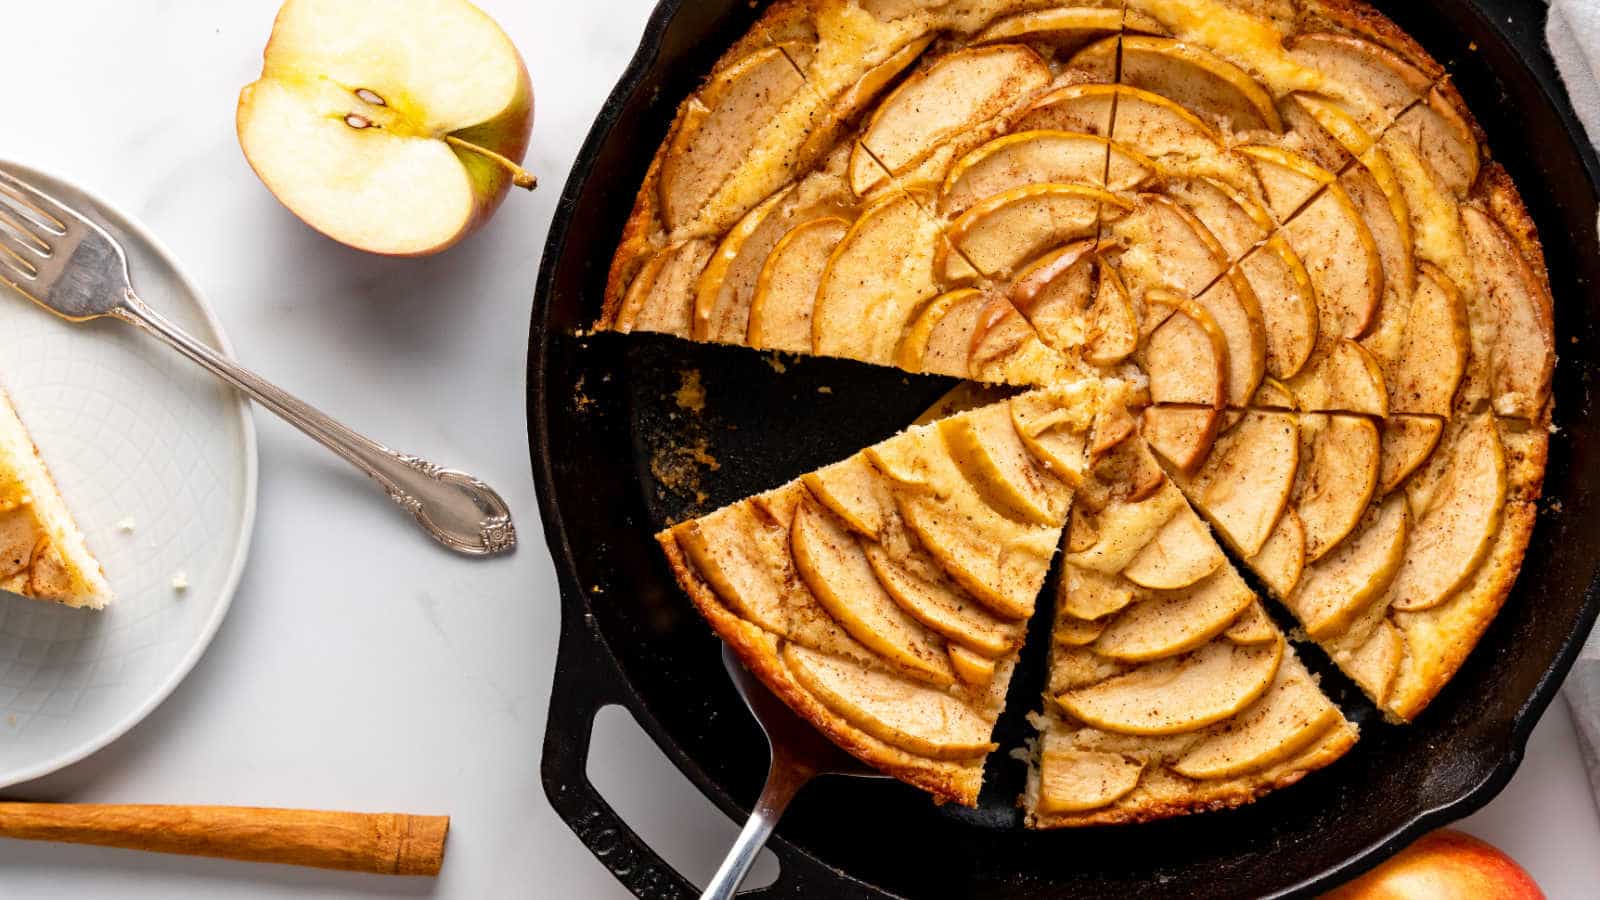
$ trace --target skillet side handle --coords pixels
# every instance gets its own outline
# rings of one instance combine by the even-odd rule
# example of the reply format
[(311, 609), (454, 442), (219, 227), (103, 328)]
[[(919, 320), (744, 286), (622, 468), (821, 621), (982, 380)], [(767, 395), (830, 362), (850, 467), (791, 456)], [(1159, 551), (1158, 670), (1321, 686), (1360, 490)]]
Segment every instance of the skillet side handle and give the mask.
[(610, 806), (588, 778), (587, 769), (594, 718), (600, 709), (614, 703), (624, 705), (620, 676), (587, 616), (568, 609), (564, 613), (541, 764), (542, 780), (548, 801), (581, 841), (626, 889), (642, 898), (696, 898), (700, 892), (642, 840)]

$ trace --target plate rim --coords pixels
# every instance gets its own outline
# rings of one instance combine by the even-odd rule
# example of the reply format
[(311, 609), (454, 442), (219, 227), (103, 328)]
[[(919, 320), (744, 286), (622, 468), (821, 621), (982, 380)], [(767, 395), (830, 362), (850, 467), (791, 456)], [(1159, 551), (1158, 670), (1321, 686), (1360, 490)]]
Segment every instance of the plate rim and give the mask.
[[(181, 657), (143, 701), (96, 735), (32, 766), (0, 771), (0, 790), (42, 778), (82, 761), (123, 737), (164, 703), (188, 677), (212, 643), (231, 607), (249, 557), (257, 511), (259, 479), (259, 447), (252, 406), (244, 395), (234, 391), (233, 406), (241, 425), (240, 440), (244, 450), (245, 476), (238, 537), (232, 550), (231, 559), (213, 610)], [(147, 246), (171, 270), (183, 292), (193, 303), (209, 332), (216, 349), (232, 358), (234, 347), (214, 309), (172, 250), (139, 219), (79, 181), (47, 168), (0, 158), (0, 168), (28, 175), (35, 175), (68, 185), (99, 207), (100, 211), (119, 220), (118, 225)]]

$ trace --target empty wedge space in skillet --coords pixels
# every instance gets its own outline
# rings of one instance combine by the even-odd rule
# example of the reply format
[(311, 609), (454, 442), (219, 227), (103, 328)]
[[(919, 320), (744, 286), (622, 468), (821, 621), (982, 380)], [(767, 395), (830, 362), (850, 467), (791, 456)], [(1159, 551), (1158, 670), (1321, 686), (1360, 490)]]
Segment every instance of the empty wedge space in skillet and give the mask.
[(664, 531), (658, 536), (680, 582), (714, 629), (761, 679), (800, 714), (862, 760), (948, 800), (975, 803), (990, 738), (1026, 625), (1057, 547), (1073, 491), (1082, 474), (1093, 416), (1107, 387), (1092, 381), (1037, 390), (914, 428), (789, 484)]

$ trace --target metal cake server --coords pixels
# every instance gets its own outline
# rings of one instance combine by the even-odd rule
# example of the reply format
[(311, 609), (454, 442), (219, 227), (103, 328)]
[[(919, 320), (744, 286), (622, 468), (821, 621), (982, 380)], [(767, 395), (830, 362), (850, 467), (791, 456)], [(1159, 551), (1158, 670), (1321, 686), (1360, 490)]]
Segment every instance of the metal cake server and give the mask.
[(483, 557), (515, 549), (516, 535), (507, 504), (492, 488), (466, 473), (441, 467), (420, 457), (399, 453), (364, 437), (188, 335), (144, 303), (134, 291), (123, 249), (103, 228), (64, 203), (0, 167), (0, 282), (71, 323), (108, 317), (135, 324), (265, 406), (367, 474), (433, 538), (456, 552)]
[(746, 825), (701, 895), (701, 900), (727, 900), (735, 895), (787, 806), (802, 787), (821, 774), (880, 779), (889, 777), (872, 770), (836, 746), (768, 690), (741, 663), (731, 648), (724, 642), (722, 649), (723, 662), (736, 688), (768, 740), (771, 759), (767, 780)]

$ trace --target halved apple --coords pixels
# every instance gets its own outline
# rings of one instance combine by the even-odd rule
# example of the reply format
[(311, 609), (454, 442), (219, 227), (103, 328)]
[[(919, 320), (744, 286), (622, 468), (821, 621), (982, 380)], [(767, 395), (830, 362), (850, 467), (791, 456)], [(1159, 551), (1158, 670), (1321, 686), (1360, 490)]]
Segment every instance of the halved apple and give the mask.
[(994, 116), (1047, 85), (1052, 73), (1037, 53), (1023, 45), (1003, 44), (965, 49), (948, 54), (910, 76), (880, 104), (864, 130), (850, 164), (850, 184), (858, 196), (866, 194), (888, 178), (910, 170), (928, 156), (940, 143)]
[(1265, 343), (1264, 371), (1277, 379), (1289, 378), (1300, 372), (1312, 355), (1319, 333), (1319, 310), (1310, 276), (1300, 258), (1281, 234), (1274, 234), (1262, 245), (1252, 250), (1236, 266), (1249, 283), (1260, 307)]
[(1237, 644), (1252, 645), (1265, 643), (1278, 639), (1281, 633), (1258, 601), (1247, 606), (1223, 633), (1224, 638)]
[(1195, 731), (1233, 716), (1256, 701), (1272, 684), (1285, 650), (1282, 640), (1263, 645), (1238, 645), (1218, 639), (1187, 655), (1160, 660), (1100, 683), (1055, 695), (1056, 702), (1069, 714), (1097, 728), (1121, 734), (1164, 735)]
[(1506, 499), (1507, 488), (1505, 451), (1492, 415), (1480, 414), (1456, 439), (1447, 469), (1412, 534), (1411, 547), (1391, 589), (1391, 609), (1412, 612), (1430, 609), (1449, 600), (1476, 571), (1494, 543)]
[(1181, 472), (1192, 472), (1205, 460), (1212, 447), (1222, 420), (1222, 411), (1212, 407), (1150, 406), (1142, 412), (1141, 434), (1154, 451)]
[[(1116, 67), (1122, 83), (1169, 98), (1214, 123), (1225, 124), (1234, 131), (1267, 130), (1276, 133), (1282, 131), (1282, 123), (1270, 94), (1243, 70), (1195, 44), (1158, 36), (1127, 34), (1120, 39), (1120, 65)], [(1118, 58), (1119, 41), (1114, 37), (1090, 45), (1073, 57), (1070, 66), (1088, 66), (1097, 57)]]
[(1113, 618), (1091, 645), (1094, 651), (1108, 657), (1128, 662), (1143, 662), (1184, 653), (1196, 648), (1225, 631), (1254, 601), (1254, 595), (1231, 568), (1224, 566), (1204, 579), (1180, 591), (1143, 598)]
[(1429, 459), (1439, 442), (1444, 429), (1444, 420), (1432, 417), (1397, 414), (1383, 420), (1380, 438), (1381, 450), (1380, 471), (1377, 492), (1378, 496), (1385, 496), (1396, 488), (1425, 462)]
[(1175, 310), (1151, 334), (1137, 354), (1141, 366), (1149, 377), (1151, 402), (1158, 404), (1184, 404), (1222, 408), (1226, 395), (1228, 348), (1226, 338), (1207, 311), (1194, 302), (1166, 292), (1152, 292), (1146, 303), (1155, 306), (1168, 306)]
[(1466, 307), (1462, 296), (1448, 276), (1430, 263), (1420, 263), (1418, 285), (1410, 306), (1401, 352), (1395, 361), (1391, 388), (1392, 404), (1398, 412), (1419, 413), (1448, 417), (1453, 407), (1457, 390), (1466, 371), (1470, 347)]
[(1311, 637), (1319, 640), (1341, 633), (1389, 588), (1404, 559), (1409, 528), (1409, 508), (1403, 496), (1393, 495), (1366, 515), (1359, 530), (1327, 557), (1307, 566), (1296, 590), (1284, 598), (1284, 602), (1302, 623)]
[(776, 244), (763, 264), (747, 317), (746, 344), (753, 348), (808, 353), (812, 351), (812, 318), (817, 295), (829, 260), (834, 250), (849, 231), (851, 223), (845, 219), (831, 216), (814, 219), (796, 226)]
[(1058, 527), (1064, 521), (1072, 489), (1049, 472), (1036, 465), (1013, 424), (1009, 404), (994, 404), (957, 417), (941, 420), (938, 427), (948, 452), (967, 479), (992, 506), (1023, 522)]
[(1268, 768), (1293, 757), (1340, 723), (1343, 717), (1299, 665), (1285, 665), (1268, 693), (1226, 730), (1208, 736), (1188, 749), (1171, 767), (1185, 777), (1211, 780), (1235, 777)]
[(932, 272), (938, 224), (925, 210), (924, 198), (911, 193), (892, 193), (866, 209), (830, 255), (818, 292), (812, 318), (812, 342), (815, 353), (884, 364), (891, 363), (899, 338), (920, 305), (939, 292)]
[(961, 760), (978, 758), (996, 748), (990, 740), (993, 723), (950, 692), (845, 661), (787, 642), (780, 651), (780, 658), (797, 683), (831, 711), (868, 735), (917, 755), (940, 760)]
[(1128, 201), (1101, 189), (1075, 184), (1044, 183), (1021, 186), (985, 199), (963, 212), (948, 228), (949, 240), (964, 260), (947, 260), (939, 269), (947, 279), (959, 278), (959, 268), (953, 271), (949, 263), (970, 263), (986, 276), (1001, 275), (1050, 247), (1097, 235), (1101, 207), (1130, 208)]
[(953, 644), (948, 647), (951, 664), (959, 679), (968, 684), (977, 686), (988, 685), (993, 679), (997, 668), (995, 659), (980, 655), (960, 645)]
[(1362, 644), (1352, 651), (1337, 653), (1334, 657), (1345, 673), (1365, 691), (1376, 705), (1383, 706), (1387, 703), (1397, 681), (1404, 657), (1404, 636), (1390, 621), (1382, 620)]
[(945, 638), (984, 656), (996, 658), (1015, 648), (1021, 637), (1021, 626), (1015, 622), (998, 618), (953, 586), (923, 579), (893, 560), (881, 545), (869, 544), (864, 549), (873, 570), (882, 586), (904, 611), (925, 626)]
[(528, 146), (533, 120), (533, 95), (528, 73), (513, 43), (495, 22), (469, 2), (439, 2), (400, 11), (381, 0), (290, 0), (280, 9), (265, 51), (261, 78), (241, 91), (236, 118), (237, 135), (248, 162), (274, 196), (307, 224), (331, 238), (355, 248), (388, 255), (419, 256), (444, 251), (488, 220), (514, 185), (532, 189), (536, 180), (519, 166)]
[(1193, 511), (1186, 507), (1178, 510), (1124, 568), (1122, 575), (1135, 584), (1154, 590), (1174, 590), (1195, 584), (1225, 565), (1225, 557), (1204, 524)]
[(1493, 356), (1493, 407), (1499, 415), (1536, 420), (1548, 402), (1554, 358), (1553, 303), (1544, 280), (1535, 274), (1526, 258), (1503, 227), (1486, 213), (1473, 206), (1463, 206), (1461, 215), (1481, 294), (1491, 299), (1495, 313)]
[(1305, 415), (1301, 417), (1301, 462), (1294, 492), (1295, 508), (1306, 530), (1306, 552), (1309, 561), (1316, 561), (1336, 547), (1355, 528), (1375, 491), (1380, 459), (1380, 444), (1377, 428), (1371, 420), (1360, 416), (1336, 414), (1332, 415)]
[(801, 476), (801, 482), (827, 509), (857, 532), (875, 540), (884, 533), (894, 512), (892, 497), (881, 475), (862, 455), (856, 454), (840, 462)]
[(710, 242), (694, 239), (671, 244), (657, 252), (638, 273), (629, 287), (611, 327), (621, 333), (639, 331), (664, 333), (687, 338), (692, 327), (694, 300), (694, 285), (712, 252)]
[(1148, 497), (1136, 502), (1112, 500), (1103, 509), (1090, 513), (1085, 507), (1075, 507), (1075, 519), (1080, 513), (1093, 524), (1095, 540), (1089, 547), (1069, 553), (1067, 562), (1108, 575), (1120, 574), (1173, 517), (1188, 509), (1177, 487), (1167, 483)]
[(1134, 758), (1118, 753), (1070, 748), (1054, 734), (1047, 734), (1039, 760), (1039, 792), (1035, 812), (1039, 815), (1058, 815), (1103, 808), (1123, 798), (1137, 788), (1145, 764)]
[(1325, 345), (1321, 353), (1313, 358), (1304, 369), (1288, 380), (1288, 386), (1296, 398), (1301, 409), (1320, 412), (1345, 412), (1380, 417), (1388, 414), (1389, 394), (1380, 362), (1362, 345), (1349, 339), (1339, 338)]
[(941, 190), (941, 210), (947, 215), (957, 215), (984, 199), (1026, 185), (1046, 183), (1068, 183), (1107, 188), (1108, 166), (1115, 174), (1108, 189), (1128, 192), (1154, 176), (1154, 163), (1125, 148), (1111, 143), (1103, 136), (1052, 130), (1013, 132), (981, 146), (967, 154), (950, 169)]
[(797, 573), (822, 606), (852, 637), (893, 665), (933, 684), (949, 685), (955, 680), (941, 642), (918, 622), (907, 615), (880, 584), (861, 546), (843, 525), (808, 501), (798, 506), (790, 531), (791, 549)]
[(1293, 507), (1286, 507), (1268, 539), (1257, 554), (1249, 559), (1250, 566), (1277, 598), (1288, 596), (1297, 586), (1302, 576), (1306, 561), (1306, 544), (1304, 526)]
[(1130, 584), (1116, 575), (1111, 575), (1068, 563), (1063, 567), (1057, 593), (1057, 613), (1081, 621), (1108, 621), (1108, 617), (1123, 610), (1134, 600), (1134, 590)]
[(1177, 482), (1201, 511), (1214, 523), (1232, 547), (1244, 557), (1255, 557), (1267, 542), (1292, 493), (1300, 463), (1299, 421), (1289, 413), (1246, 411), (1238, 424), (1219, 438), (1207, 462), (1190, 478), (1178, 477)]

